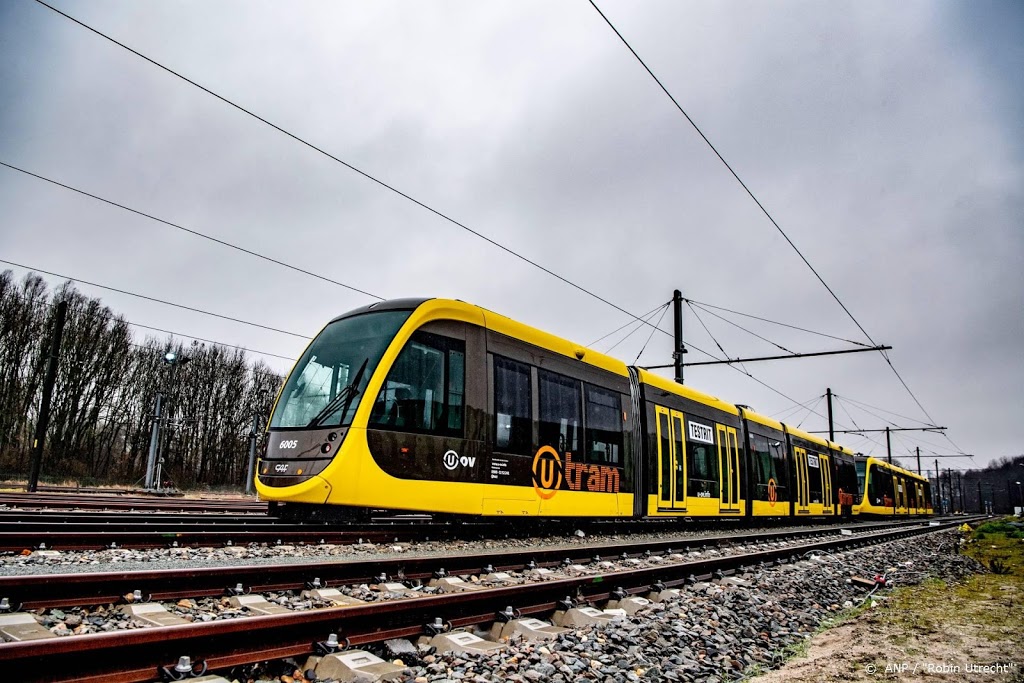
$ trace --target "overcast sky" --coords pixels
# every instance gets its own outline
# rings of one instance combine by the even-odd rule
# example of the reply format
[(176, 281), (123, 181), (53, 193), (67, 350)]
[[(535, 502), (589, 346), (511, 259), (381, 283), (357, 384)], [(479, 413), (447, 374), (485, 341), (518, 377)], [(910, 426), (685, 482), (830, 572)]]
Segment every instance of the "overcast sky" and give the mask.
[[(860, 331), (588, 2), (217, 2), (53, 1), (58, 8), (594, 293), (639, 316), (667, 302), (677, 287), (685, 297), (866, 344)], [(714, 144), (876, 342), (894, 346), (890, 359), (926, 410), (949, 435), (902, 433), (892, 439), (897, 457), (920, 445), (928, 468), (935, 453), (971, 452), (977, 464), (1019, 452), (1024, 389), (1024, 5), (1018, 2), (602, 2), (601, 8)], [(627, 316), (349, 170), (31, 0), (0, 2), (0, 160), (387, 298), (435, 296), (461, 298), (586, 345), (630, 321)], [(267, 263), (0, 166), (0, 259), (310, 336), (336, 314), (373, 301), (364, 295)], [(763, 385), (726, 366), (687, 368), (687, 384), (810, 430), (825, 429), (825, 387), (839, 395), (835, 420), (843, 427), (917, 426), (930, 421), (878, 353), (745, 365)], [(293, 358), (304, 349), (304, 340), (79, 285), (131, 321)], [(684, 311), (686, 342), (721, 356), (702, 321), (730, 358), (778, 354), (780, 349), (706, 313)], [(849, 348), (847, 343), (727, 314), (727, 318), (794, 352)], [(671, 339), (646, 328), (618, 343), (612, 355), (640, 365), (670, 363)], [(885, 456), (884, 434), (837, 438), (856, 450)], [(291, 363), (268, 355), (265, 362), (283, 374)], [(593, 346), (605, 352), (633, 327)], [(972, 461), (944, 459), (941, 466), (969, 467)], [(687, 361), (708, 360), (694, 349)]]

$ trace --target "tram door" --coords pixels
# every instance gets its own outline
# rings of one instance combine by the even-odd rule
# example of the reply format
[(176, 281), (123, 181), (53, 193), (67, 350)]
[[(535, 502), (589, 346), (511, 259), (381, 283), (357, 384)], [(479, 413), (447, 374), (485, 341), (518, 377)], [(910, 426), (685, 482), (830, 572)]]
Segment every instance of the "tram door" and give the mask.
[(796, 506), (796, 514), (810, 514), (809, 502), (810, 498), (809, 491), (809, 481), (807, 455), (805, 448), (795, 447), (793, 449), (795, 458), (797, 487)]
[(718, 424), (716, 425), (718, 446), (720, 485), (720, 512), (740, 512), (739, 493), (739, 462), (737, 429)]
[(829, 455), (820, 455), (819, 457), (822, 482), (822, 493), (823, 497), (822, 502), (823, 503), (822, 514), (829, 515), (835, 514), (832, 489), (831, 473), (832, 471), (830, 463), (831, 459)]
[(681, 412), (660, 406), (655, 406), (657, 416), (659, 477), (659, 509), (669, 509), (679, 511), (686, 511), (686, 463), (684, 443), (683, 416)]

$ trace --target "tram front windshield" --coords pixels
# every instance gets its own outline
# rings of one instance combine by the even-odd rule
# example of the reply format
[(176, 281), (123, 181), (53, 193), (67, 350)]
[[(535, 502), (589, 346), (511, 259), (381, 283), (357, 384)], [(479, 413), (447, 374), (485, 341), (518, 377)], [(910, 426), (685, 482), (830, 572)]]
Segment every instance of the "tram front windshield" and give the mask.
[(366, 313), (338, 320), (329, 324), (305, 351), (288, 378), (271, 420), (270, 428), (304, 428), (346, 426), (350, 424), (361, 396), (386, 349), (412, 311), (405, 310)]

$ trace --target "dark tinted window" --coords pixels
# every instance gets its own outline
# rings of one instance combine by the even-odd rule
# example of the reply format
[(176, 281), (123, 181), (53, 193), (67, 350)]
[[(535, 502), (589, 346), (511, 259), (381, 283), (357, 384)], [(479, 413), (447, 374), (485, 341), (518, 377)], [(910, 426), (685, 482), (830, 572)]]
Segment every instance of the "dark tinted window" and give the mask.
[(619, 394), (589, 384), (585, 386), (586, 410), (586, 436), (587, 446), (586, 461), (591, 462), (617, 465), (621, 463), (621, 453), (623, 445), (623, 413)]
[(560, 453), (578, 453), (581, 417), (580, 382), (564, 376), (540, 370), (538, 374), (539, 386), (539, 436), (540, 446), (549, 445)]
[(532, 411), (530, 370), (527, 365), (495, 355), (494, 363), (495, 448), (503, 452), (528, 455), (532, 452)]
[[(692, 429), (688, 425), (687, 450), (687, 462), (689, 483), (688, 495), (696, 497), (719, 497), (719, 476), (718, 453), (715, 445), (692, 439)], [(698, 423), (704, 428), (700, 430), (709, 435), (714, 433), (713, 428), (705, 423)]]
[(823, 502), (822, 484), (823, 476), (820, 468), (825, 464), (820, 455), (811, 451), (807, 451), (808, 469), (808, 489), (810, 498), (809, 502), (818, 504)]
[(671, 436), (669, 428), (669, 417), (667, 413), (658, 413), (658, 419), (660, 438), (661, 480), (662, 484), (661, 495), (661, 500), (666, 501), (671, 501), (671, 490), (672, 462), (671, 451), (672, 445)]
[(894, 503), (894, 495), (893, 478), (891, 473), (882, 467), (873, 464), (868, 470), (867, 474), (868, 480), (868, 488), (869, 504), (888, 507), (892, 507)]
[(755, 500), (770, 501), (769, 481), (773, 480), (775, 491), (775, 497), (777, 501), (787, 500), (785, 490), (785, 482), (780, 475), (783, 470), (782, 442), (752, 433), (751, 438), (755, 481)]
[(464, 367), (464, 342), (418, 331), (405, 346), (394, 363), (376, 400), (369, 423), (369, 427), (404, 431), (433, 433), (442, 435), (461, 436), (463, 427)]
[(271, 420), (271, 428), (284, 428), (349, 425), (368, 383), (389, 344), (401, 326), (410, 315), (410, 311), (384, 311), (353, 316), (330, 323), (307, 348), (289, 375)]

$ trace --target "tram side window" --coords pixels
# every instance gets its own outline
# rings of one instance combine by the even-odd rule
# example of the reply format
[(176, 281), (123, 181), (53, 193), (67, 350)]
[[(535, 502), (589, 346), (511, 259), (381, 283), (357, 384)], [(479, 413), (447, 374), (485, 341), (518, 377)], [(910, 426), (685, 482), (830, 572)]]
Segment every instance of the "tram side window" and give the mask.
[(774, 467), (773, 468), (777, 492), (777, 501), (787, 501), (788, 499), (786, 480), (786, 455), (785, 444), (780, 440), (769, 439), (768, 443)]
[(658, 413), (659, 426), (659, 430), (661, 437), (660, 448), (661, 474), (662, 487), (661, 492), (661, 500), (670, 502), (672, 498), (671, 491), (673, 460), (671, 453), (672, 442), (669, 425), (669, 418), (668, 413)]
[(807, 455), (808, 459), (808, 481), (809, 503), (823, 503), (822, 484), (822, 478), (821, 467), (823, 462), (817, 454), (808, 451)]
[(879, 467), (873, 466), (869, 468), (868, 477), (868, 487), (869, 503), (878, 506), (892, 507), (894, 500), (893, 478), (891, 472)]
[(404, 347), (393, 365), (375, 402), (369, 423), (371, 427), (454, 436), (461, 436), (463, 432), (464, 364), (465, 347), (463, 341), (417, 331)]
[(586, 411), (586, 462), (618, 465), (621, 461), (621, 453), (623, 445), (623, 424), (621, 399), (618, 393), (587, 384), (585, 385)]
[(495, 428), (496, 449), (506, 453), (529, 455), (532, 451), (532, 397), (530, 371), (529, 366), (503, 357), (494, 356), (494, 384)]
[(580, 381), (542, 370), (538, 372), (539, 386), (539, 444), (550, 446), (560, 453), (578, 453), (581, 422), (581, 410)]
[(755, 500), (768, 501), (768, 480), (773, 477), (772, 473), (774, 468), (768, 449), (768, 440), (764, 436), (753, 434), (751, 438), (753, 454), (754, 471), (756, 478)]
[[(769, 481), (773, 479), (776, 492), (776, 500), (785, 500), (784, 493), (784, 487), (778, 472), (781, 465), (781, 443), (777, 441), (771, 441), (767, 438), (758, 434), (751, 434), (754, 470), (756, 481), (755, 500), (770, 501), (769, 490)], [(770, 448), (772, 443), (778, 444), (775, 449)]]
[(719, 497), (718, 467), (718, 453), (715, 445), (688, 440), (687, 445), (688, 489), (688, 495), (698, 497)]

